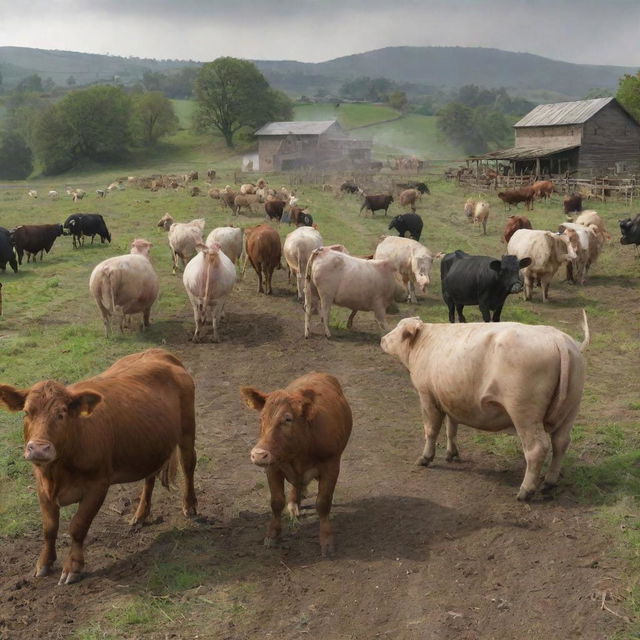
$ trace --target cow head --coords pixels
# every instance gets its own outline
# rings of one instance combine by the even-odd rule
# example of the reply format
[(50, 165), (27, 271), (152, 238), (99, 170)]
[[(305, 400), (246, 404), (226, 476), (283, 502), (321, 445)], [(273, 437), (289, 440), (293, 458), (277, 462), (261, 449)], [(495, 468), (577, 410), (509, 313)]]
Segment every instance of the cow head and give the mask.
[(577, 254), (575, 248), (572, 246), (571, 239), (566, 233), (558, 233), (554, 234), (549, 232), (556, 239), (554, 242), (556, 258), (558, 262), (568, 261), (577, 259)]
[(150, 254), (150, 250), (153, 244), (145, 239), (137, 238), (132, 241), (131, 245), (131, 249), (130, 253), (135, 254), (142, 255), (149, 258)]
[(528, 257), (518, 260), (517, 256), (508, 254), (502, 256), (501, 260), (493, 260), (488, 266), (497, 273), (498, 280), (508, 293), (518, 293), (522, 291), (523, 283), (520, 274), (520, 270), (525, 268), (531, 264), (531, 258)]
[(419, 317), (414, 317), (401, 320), (394, 329), (381, 338), (381, 347), (384, 352), (397, 357), (404, 365), (408, 367), (410, 353), (423, 330), (425, 325)]
[(414, 253), (411, 258), (411, 269), (414, 275), (416, 282), (422, 293), (425, 293), (427, 287), (430, 283), (430, 273), (434, 257), (432, 254), (422, 251), (417, 255)]
[(158, 227), (162, 227), (165, 231), (169, 231), (170, 228), (174, 221), (172, 217), (169, 213), (165, 213), (161, 219), (159, 220), (157, 225)]
[(38, 465), (43, 465), (53, 462), (62, 454), (77, 420), (91, 415), (95, 408), (103, 399), (99, 393), (90, 390), (74, 393), (61, 384), (54, 381), (44, 381), (38, 383), (29, 389), (18, 389), (9, 385), (0, 385), (0, 403), (11, 411), (24, 411), (24, 437), (25, 445), (24, 456), (26, 460)]
[(241, 387), (240, 393), (248, 407), (260, 412), (260, 439), (251, 451), (251, 461), (258, 466), (265, 467), (270, 465), (289, 462), (304, 454), (311, 437), (309, 423), (313, 416), (315, 393), (311, 388), (293, 392), (278, 390), (267, 394), (250, 387)]

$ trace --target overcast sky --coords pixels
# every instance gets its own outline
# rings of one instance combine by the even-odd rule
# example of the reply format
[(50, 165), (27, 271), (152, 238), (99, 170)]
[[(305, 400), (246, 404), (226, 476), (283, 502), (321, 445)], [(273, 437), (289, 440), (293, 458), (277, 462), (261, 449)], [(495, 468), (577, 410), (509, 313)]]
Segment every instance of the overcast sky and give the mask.
[(511, 51), (529, 52), (556, 59), (579, 63), (640, 66), (640, 0), (156, 0), (0, 0), (0, 46), (9, 45), (139, 57), (192, 59), (207, 62), (223, 55), (254, 59), (286, 59), (314, 62), (389, 46), (411, 45), (416, 46), (447, 45), (494, 47)]

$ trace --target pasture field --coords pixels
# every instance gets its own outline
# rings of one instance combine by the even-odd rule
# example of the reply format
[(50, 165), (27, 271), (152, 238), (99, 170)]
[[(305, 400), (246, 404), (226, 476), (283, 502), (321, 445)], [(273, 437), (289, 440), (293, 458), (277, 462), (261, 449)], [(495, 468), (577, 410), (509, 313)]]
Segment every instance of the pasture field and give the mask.
[(315, 103), (311, 104), (296, 104), (294, 108), (294, 120), (337, 120), (342, 127), (346, 129), (371, 125), (380, 122), (397, 118), (402, 115), (399, 111), (385, 105), (361, 103), (341, 103), (339, 107), (329, 103)]
[[(442, 448), (430, 469), (413, 466), (424, 445), (418, 399), (402, 366), (381, 351), (373, 314), (359, 313), (351, 331), (345, 329), (348, 310), (333, 308), (331, 341), (322, 337), (317, 316), (309, 340), (303, 339), (303, 313), (284, 271), (275, 271), (273, 297), (256, 294), (257, 279), (250, 267), (229, 300), (220, 344), (192, 344), (193, 315), (179, 276), (172, 276), (166, 236), (155, 223), (168, 210), (178, 222), (204, 216), (207, 230), (230, 223), (248, 226), (261, 222), (261, 215), (233, 217), (217, 201), (180, 192), (151, 192), (130, 187), (99, 200), (92, 191), (121, 176), (216, 167), (220, 186), (230, 182), (237, 158), (204, 138), (195, 149), (178, 133), (172, 154), (98, 171), (30, 181), (42, 194), (30, 200), (22, 184), (0, 189), (0, 226), (61, 222), (72, 212), (102, 212), (113, 234), (113, 245), (89, 244), (75, 251), (68, 237), (59, 238), (45, 260), (2, 275), (5, 314), (0, 317), (0, 380), (24, 387), (49, 376), (69, 383), (100, 372), (122, 355), (161, 345), (181, 358), (196, 380), (199, 519), (189, 523), (181, 517), (178, 491), (156, 489), (149, 525), (134, 533), (128, 527), (140, 486), (113, 486), (89, 533), (86, 547), (87, 577), (75, 586), (56, 587), (57, 577), (31, 578), (41, 541), (40, 520), (30, 467), (22, 458), (22, 415), (0, 412), (0, 638), (74, 638), (78, 640), (193, 638), (461, 639), (638, 638), (640, 601), (640, 401), (638, 397), (639, 265), (632, 248), (618, 244), (617, 220), (626, 210), (618, 203), (591, 203), (604, 216), (612, 236), (585, 287), (570, 286), (557, 274), (546, 306), (535, 289), (533, 303), (510, 296), (502, 320), (554, 325), (580, 340), (579, 311), (586, 309), (592, 334), (584, 397), (555, 499), (522, 504), (515, 500), (525, 463), (515, 435), (486, 435), (461, 428), (461, 464), (446, 464)], [(311, 370), (329, 371), (341, 380), (354, 413), (354, 429), (345, 453), (334, 501), (335, 558), (320, 560), (313, 485), (299, 522), (287, 522), (281, 547), (269, 550), (261, 546), (269, 515), (269, 491), (262, 471), (250, 463), (249, 452), (258, 435), (258, 417), (241, 402), (237, 388), (246, 384), (270, 391)], [(127, 252), (134, 236), (153, 241), (152, 260), (161, 280), (160, 298), (152, 310), (150, 330), (104, 338), (101, 319), (87, 288), (90, 271), (102, 259)], [(492, 209), (487, 237), (479, 236), (462, 215), (462, 204), (471, 194), (435, 176), (426, 176), (433, 195), (424, 197), (418, 211), (424, 218), (423, 242), (433, 251), (459, 250), (498, 257), (505, 250), (500, 241), (506, 215), (495, 194), (488, 194)], [(359, 199), (304, 186), (297, 190), (327, 243), (344, 243), (354, 255), (371, 253), (389, 221), (382, 215), (359, 217)], [(430, 286), (418, 305), (403, 304), (387, 319), (391, 327), (402, 317), (418, 315), (426, 321), (446, 322), (437, 261)], [(559, 197), (549, 205), (538, 205), (530, 215), (535, 228), (555, 229), (563, 219)], [(42, 197), (50, 187), (64, 193), (64, 184), (83, 186), (90, 195), (79, 203)], [(65, 533), (73, 507), (62, 509), (57, 568), (70, 543)], [(267, 176), (272, 186), (288, 185), (286, 176)], [(467, 319), (480, 320), (479, 309), (468, 307)], [(292, 229), (285, 223), (278, 228), (282, 238)], [(389, 216), (402, 212), (394, 203)]]

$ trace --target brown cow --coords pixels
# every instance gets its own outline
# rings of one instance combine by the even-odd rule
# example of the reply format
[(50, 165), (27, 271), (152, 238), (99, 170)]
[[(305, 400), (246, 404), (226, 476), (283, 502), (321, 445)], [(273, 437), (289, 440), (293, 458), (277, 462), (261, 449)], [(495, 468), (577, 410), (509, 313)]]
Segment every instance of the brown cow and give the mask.
[(534, 198), (541, 199), (551, 199), (551, 195), (555, 190), (555, 186), (553, 182), (548, 180), (541, 181), (536, 181), (531, 187), (534, 192)]
[(275, 200), (269, 200), (264, 203), (265, 212), (269, 220), (270, 219), (276, 219), (279, 221), (281, 220), (286, 203), (283, 201), (273, 199)]
[(503, 242), (508, 243), (510, 239), (517, 230), (522, 229), (533, 229), (530, 220), (525, 216), (517, 216), (509, 215), (503, 233)]
[[(262, 224), (255, 227), (246, 229), (245, 233), (247, 258), (256, 272), (259, 280), (258, 292), (262, 293), (271, 294), (272, 290), (271, 284), (273, 272), (275, 268), (280, 266), (281, 250), (281, 242), (280, 237), (277, 231), (267, 224)], [(262, 275), (264, 271), (265, 284), (263, 289), (263, 280)]]
[(582, 204), (583, 199), (582, 195), (578, 194), (572, 194), (570, 195), (565, 195), (563, 199), (563, 205), (564, 213), (568, 214), (576, 212), (582, 212), (583, 209)]
[(59, 584), (70, 584), (81, 579), (84, 566), (83, 541), (106, 496), (110, 485), (145, 480), (140, 500), (131, 524), (141, 526), (150, 513), (151, 497), (157, 474), (166, 487), (175, 476), (178, 448), (185, 479), (183, 494), (183, 514), (188, 517), (195, 516), (197, 504), (193, 481), (196, 458), (194, 446), (195, 432), (194, 381), (178, 359), (162, 349), (150, 349), (120, 359), (102, 374), (67, 387), (53, 380), (40, 381), (28, 389), (19, 389), (9, 385), (0, 385), (0, 404), (15, 412), (24, 410), (25, 459), (33, 464), (44, 529), (44, 544), (35, 569), (35, 577), (48, 576), (56, 559), (55, 545), (58, 531), (60, 506), (80, 503), (69, 525), (71, 547), (63, 566)]
[(532, 187), (521, 187), (523, 188), (497, 193), (498, 197), (504, 202), (505, 208), (511, 209), (511, 205), (513, 204), (517, 207), (520, 202), (524, 202), (527, 210), (533, 209), (533, 204), (535, 192)]
[(258, 466), (265, 467), (270, 490), (272, 515), (264, 542), (265, 546), (272, 546), (281, 535), (281, 516), (285, 503), (284, 479), (291, 484), (288, 507), (291, 517), (298, 517), (303, 493), (311, 479), (318, 479), (316, 508), (320, 521), (320, 544), (323, 557), (331, 555), (334, 549), (333, 535), (329, 518), (335, 486), (339, 475), (340, 459), (348, 441), (352, 427), (351, 409), (336, 378), (325, 373), (314, 372), (296, 379), (285, 388), (267, 394), (250, 387), (241, 387), (240, 392), (248, 407), (261, 412), (260, 439), (251, 452), (251, 461)]
[(42, 261), (44, 252), (49, 253), (57, 237), (63, 235), (63, 225), (59, 224), (44, 224), (42, 225), (20, 225), (11, 231), (11, 238), (13, 242), (18, 259), (18, 264), (21, 265), (24, 253), (27, 252), (27, 263), (31, 260), (35, 263), (38, 252)]

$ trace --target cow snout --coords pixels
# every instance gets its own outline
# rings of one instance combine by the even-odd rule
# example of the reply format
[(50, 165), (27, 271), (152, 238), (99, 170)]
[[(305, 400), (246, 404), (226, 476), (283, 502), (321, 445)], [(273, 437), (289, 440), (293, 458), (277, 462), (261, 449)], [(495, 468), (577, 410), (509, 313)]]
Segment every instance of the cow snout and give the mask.
[(273, 458), (272, 454), (268, 451), (262, 448), (254, 447), (251, 452), (251, 459), (252, 463), (258, 466), (267, 466), (273, 463)]
[(50, 462), (54, 460), (56, 456), (55, 448), (52, 444), (47, 442), (29, 441), (26, 446), (24, 456), (27, 461), (36, 462)]

